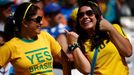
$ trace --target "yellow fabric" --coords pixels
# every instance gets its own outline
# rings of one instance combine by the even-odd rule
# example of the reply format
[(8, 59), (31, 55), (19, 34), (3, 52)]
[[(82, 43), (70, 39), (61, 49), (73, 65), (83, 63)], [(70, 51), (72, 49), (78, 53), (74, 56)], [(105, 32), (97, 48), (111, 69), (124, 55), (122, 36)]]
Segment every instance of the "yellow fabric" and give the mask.
[(38, 36), (38, 40), (31, 42), (26, 42), (20, 39), (21, 38), (16, 38), (16, 37), (11, 40), (4, 45), (4, 46), (0, 48), (0, 66), (2, 66), (9, 61), (11, 62), (15, 70), (16, 75), (42, 75), (40, 74), (47, 75), (53, 75), (53, 56), (57, 55), (60, 51), (61, 49), (60, 45), (56, 42), (54, 38), (50, 36), (47, 32), (41, 32)]
[(100, 1), (99, 5), (102, 13), (104, 14), (106, 11), (107, 7), (106, 3), (101, 3)]
[(75, 21), (77, 16), (78, 8), (76, 8), (72, 11), (71, 18), (72, 19)]
[[(104, 47), (106, 48), (100, 49), (99, 50), (98, 54), (95, 68), (94, 75), (128, 75), (128, 67), (126, 62), (125, 59), (122, 58), (119, 53), (117, 49), (111, 41), (108, 43), (106, 43), (106, 41), (104, 42), (106, 46)], [(89, 44), (89, 40), (84, 44), (86, 51), (85, 49), (86, 53), (85, 54), (91, 63), (92, 63), (92, 59), (94, 54), (94, 51), (90, 51), (90, 48), (89, 48), (91, 44)], [(127, 38), (126, 35), (123, 34), (121, 29), (117, 24), (112, 25), (114, 26), (121, 35), (123, 35), (123, 37)]]

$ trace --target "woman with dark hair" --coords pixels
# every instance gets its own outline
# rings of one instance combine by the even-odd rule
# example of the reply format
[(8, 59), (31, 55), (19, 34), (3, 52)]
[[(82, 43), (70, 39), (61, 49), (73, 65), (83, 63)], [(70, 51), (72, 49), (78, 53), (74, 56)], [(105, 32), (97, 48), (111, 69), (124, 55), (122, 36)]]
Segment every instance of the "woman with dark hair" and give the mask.
[[(79, 38), (77, 38), (76, 33), (74, 32), (67, 32), (68, 41), (69, 40), (75, 41), (75, 43), (70, 43), (72, 44), (70, 45), (75, 47), (77, 45), (77, 41), (76, 40), (78, 39), (78, 43), (80, 44), (80, 48), (91, 64), (91, 75), (129, 75), (128, 72), (128, 67), (126, 62), (125, 57), (130, 57), (132, 54), (132, 47), (127, 37), (124, 33), (119, 25), (115, 24), (112, 25), (112, 24), (103, 18), (100, 10), (98, 6), (95, 2), (89, 1), (85, 1), (87, 2), (80, 2), (78, 11), (77, 16), (77, 18), (76, 31), (79, 36)], [(72, 50), (76, 50), (79, 48), (72, 49), (74, 48), (69, 48)], [(71, 38), (72, 37), (74, 38)]]
[[(70, 73), (68, 69), (69, 69), (69, 66), (67, 61), (68, 59), (63, 51), (62, 49), (61, 51), (61, 47), (57, 41), (55, 41), (55, 39), (46, 32), (41, 31), (42, 17), (44, 15), (42, 15), (38, 13), (42, 10), (40, 8), (36, 6), (31, 3), (21, 3), (17, 8), (13, 17), (9, 18), (9, 20), (6, 25), (5, 30), (6, 37), (10, 37), (5, 44), (1, 47), (0, 48), (0, 68), (7, 64), (9, 61), (13, 65), (14, 69), (16, 75), (53, 75), (53, 59), (57, 59), (62, 62), (63, 70), (64, 75), (69, 75)], [(90, 68), (90, 64), (89, 63), (85, 56), (84, 56), (80, 50), (76, 50), (78, 51), (74, 51), (74, 57), (78, 59), (76, 60), (80, 60), (75, 62), (77, 66), (78, 65), (79, 65), (78, 68), (79, 69), (84, 73), (89, 72)], [(88, 68), (86, 64), (87, 64), (89, 65)], [(79, 66), (83, 66), (82, 68)], [(83, 62), (84, 60), (84, 64)], [(9, 22), (11, 23), (8, 23)], [(79, 64), (80, 63), (82, 64)]]

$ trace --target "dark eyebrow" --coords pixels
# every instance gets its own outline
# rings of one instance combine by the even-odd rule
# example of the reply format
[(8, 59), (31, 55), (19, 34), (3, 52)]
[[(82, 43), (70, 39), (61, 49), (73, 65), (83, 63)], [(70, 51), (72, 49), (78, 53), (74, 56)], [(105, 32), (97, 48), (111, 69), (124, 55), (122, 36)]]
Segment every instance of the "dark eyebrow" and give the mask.
[[(88, 11), (92, 11), (94, 10), (89, 10), (91, 9), (84, 11), (84, 12)], [(79, 12), (81, 12), (80, 10)]]

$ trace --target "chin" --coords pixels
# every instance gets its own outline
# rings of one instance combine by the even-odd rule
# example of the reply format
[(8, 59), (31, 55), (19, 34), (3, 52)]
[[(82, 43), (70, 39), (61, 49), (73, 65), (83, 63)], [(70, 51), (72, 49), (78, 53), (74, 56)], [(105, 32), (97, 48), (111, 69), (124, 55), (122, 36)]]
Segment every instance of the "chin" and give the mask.
[(36, 33), (39, 34), (40, 34), (41, 30), (37, 30)]
[(86, 30), (88, 29), (91, 29), (95, 26), (92, 24), (86, 24), (81, 27)]
[(37, 34), (40, 34), (41, 32), (42, 31), (38, 31)]
[(90, 30), (94, 28), (92, 27), (88, 27), (90, 26), (82, 28), (85, 30)]

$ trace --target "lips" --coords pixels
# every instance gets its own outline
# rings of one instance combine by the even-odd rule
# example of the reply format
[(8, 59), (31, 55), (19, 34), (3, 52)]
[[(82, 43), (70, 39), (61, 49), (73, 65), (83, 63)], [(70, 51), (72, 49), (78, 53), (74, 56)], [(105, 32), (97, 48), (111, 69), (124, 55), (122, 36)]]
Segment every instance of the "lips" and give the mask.
[(84, 21), (84, 24), (91, 23), (89, 22), (91, 21), (88, 20)]
[(37, 28), (41, 28), (41, 25), (37, 25)]
[(83, 20), (82, 24), (85, 25), (89, 25), (91, 22), (91, 20), (87, 19), (88, 20)]

